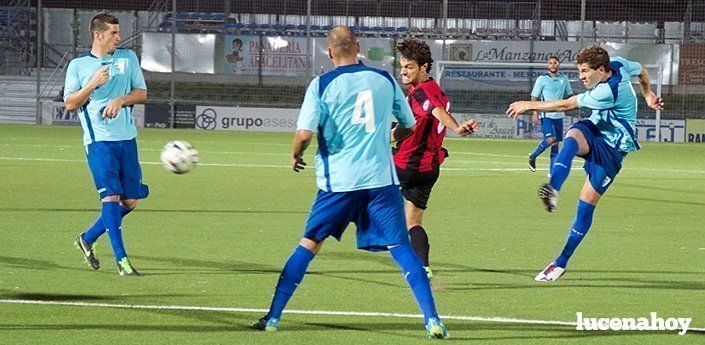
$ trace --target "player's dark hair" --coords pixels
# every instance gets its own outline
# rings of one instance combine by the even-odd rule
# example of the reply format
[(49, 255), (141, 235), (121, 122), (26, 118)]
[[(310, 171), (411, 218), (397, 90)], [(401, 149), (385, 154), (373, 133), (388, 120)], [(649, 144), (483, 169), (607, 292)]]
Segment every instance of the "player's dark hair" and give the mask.
[(576, 63), (579, 64), (587, 63), (591, 69), (597, 70), (600, 67), (604, 67), (605, 72), (610, 70), (610, 60), (609, 55), (605, 49), (596, 45), (592, 45), (582, 49), (577, 53), (576, 58)]
[(546, 61), (550, 61), (551, 59), (555, 59), (556, 61), (560, 63), (560, 61), (558, 57), (554, 55), (552, 55), (548, 57)]
[(400, 53), (405, 59), (410, 60), (416, 61), (419, 66), (420, 67), (427, 63), (428, 67), (426, 68), (426, 72), (430, 72), (433, 60), (431, 56), (430, 48), (427, 43), (416, 39), (408, 38), (401, 41), (403, 42), (397, 44), (397, 49)]
[(102, 32), (108, 29), (108, 24), (119, 24), (118, 19), (114, 16), (106, 12), (99, 12), (91, 19), (90, 24), (89, 31), (92, 37), (93, 32)]

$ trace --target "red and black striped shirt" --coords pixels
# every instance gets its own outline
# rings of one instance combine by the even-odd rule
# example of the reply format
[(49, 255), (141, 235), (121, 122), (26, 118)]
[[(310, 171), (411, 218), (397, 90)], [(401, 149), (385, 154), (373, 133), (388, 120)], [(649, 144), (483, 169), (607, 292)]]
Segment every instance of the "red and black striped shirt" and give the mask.
[(446, 156), (446, 152), (442, 147), (442, 143), (445, 136), (446, 128), (437, 118), (433, 116), (432, 111), (437, 107), (443, 108), (450, 114), (450, 104), (445, 94), (440, 87), (433, 79), (429, 79), (415, 86), (409, 86), (407, 99), (416, 120), (416, 129), (411, 135), (397, 144), (397, 149), (394, 155), (394, 162), (397, 167), (403, 169), (423, 172), (432, 170), (442, 164)]

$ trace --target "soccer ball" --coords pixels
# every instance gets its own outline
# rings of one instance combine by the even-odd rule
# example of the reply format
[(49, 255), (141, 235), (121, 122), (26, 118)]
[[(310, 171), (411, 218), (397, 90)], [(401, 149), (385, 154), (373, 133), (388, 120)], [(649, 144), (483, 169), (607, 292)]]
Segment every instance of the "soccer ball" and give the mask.
[(190, 171), (194, 169), (198, 162), (198, 151), (191, 146), (187, 141), (176, 141), (171, 141), (166, 144), (162, 150), (160, 156), (163, 167), (167, 170), (177, 174), (182, 174)]

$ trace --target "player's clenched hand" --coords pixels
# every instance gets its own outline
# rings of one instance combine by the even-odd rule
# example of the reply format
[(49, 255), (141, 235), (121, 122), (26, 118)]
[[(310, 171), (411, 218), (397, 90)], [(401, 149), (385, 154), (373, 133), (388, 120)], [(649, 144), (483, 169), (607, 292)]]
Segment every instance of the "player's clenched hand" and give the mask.
[(529, 106), (529, 102), (525, 101), (516, 101), (518, 102), (513, 102), (506, 111), (505, 113), (510, 117), (514, 119), (516, 119), (518, 116), (527, 111), (530, 110)]
[(304, 162), (302, 157), (298, 156), (299, 157), (292, 157), (292, 167), (295, 172), (300, 172), (298, 171), (304, 170), (307, 164)]
[(107, 67), (101, 67), (92, 77), (89, 83), (93, 85), (94, 87), (98, 87), (106, 83), (109, 79), (109, 68)]
[(464, 122), (459, 126), (460, 130), (458, 134), (462, 136), (467, 136), (472, 134), (478, 130), (479, 126), (478, 122), (474, 119), (470, 119), (470, 120)]
[(119, 98), (114, 98), (116, 99), (111, 100), (108, 104), (104, 109), (102, 115), (103, 118), (113, 118), (119, 115), (121, 109), (124, 104), (123, 100)]
[(650, 94), (645, 97), (648, 106), (653, 109), (658, 110), (663, 110), (664, 104), (663, 99), (652, 92)]

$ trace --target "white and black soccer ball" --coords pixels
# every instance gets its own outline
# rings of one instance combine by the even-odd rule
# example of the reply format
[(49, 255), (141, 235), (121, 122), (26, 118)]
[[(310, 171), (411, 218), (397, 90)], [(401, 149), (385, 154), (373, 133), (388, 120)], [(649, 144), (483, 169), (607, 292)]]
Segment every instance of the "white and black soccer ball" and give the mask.
[(198, 151), (191, 146), (188, 142), (176, 140), (177, 141), (169, 141), (162, 150), (160, 157), (163, 167), (167, 170), (177, 174), (182, 174), (193, 170), (198, 163)]

